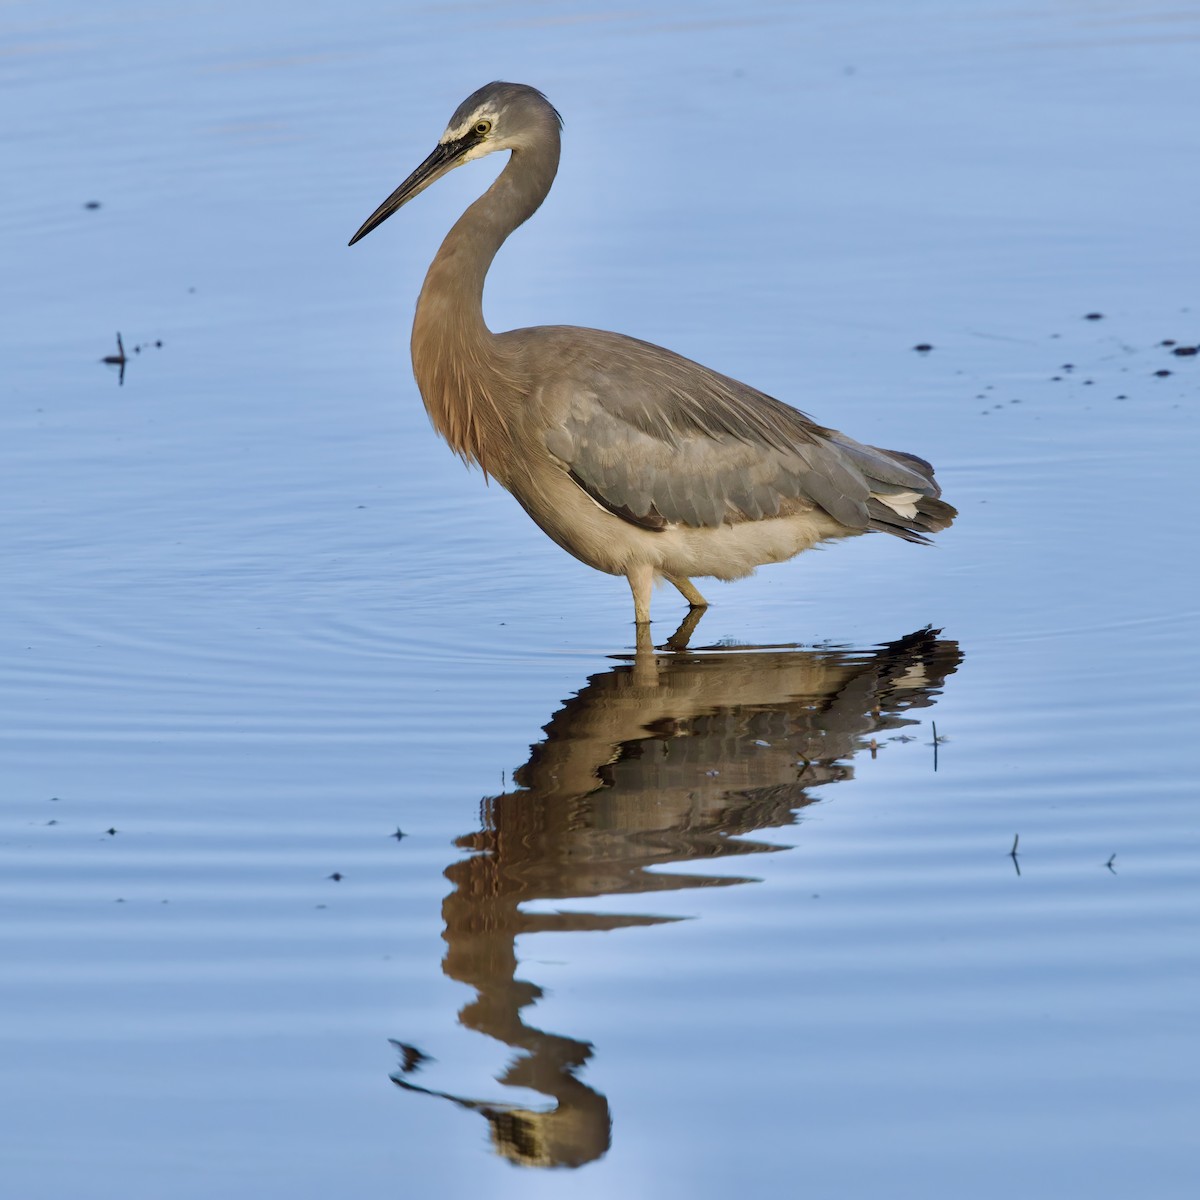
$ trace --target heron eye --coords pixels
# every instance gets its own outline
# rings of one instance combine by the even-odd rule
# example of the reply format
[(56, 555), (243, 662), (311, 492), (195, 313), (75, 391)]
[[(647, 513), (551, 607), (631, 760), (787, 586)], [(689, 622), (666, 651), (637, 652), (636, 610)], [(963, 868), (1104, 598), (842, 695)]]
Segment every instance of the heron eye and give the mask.
[(474, 127), (474, 132), (478, 135), (483, 136), (489, 133), (492, 128), (492, 121), (484, 119), (477, 122)]

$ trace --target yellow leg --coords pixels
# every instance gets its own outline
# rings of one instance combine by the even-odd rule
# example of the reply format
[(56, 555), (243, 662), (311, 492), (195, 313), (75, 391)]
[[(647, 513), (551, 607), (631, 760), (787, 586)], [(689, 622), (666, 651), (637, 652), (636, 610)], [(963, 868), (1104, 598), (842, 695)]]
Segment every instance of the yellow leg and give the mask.
[(693, 609), (702, 609), (708, 607), (708, 602), (687, 577), (669, 575), (669, 574), (664, 577), (683, 595)]
[(639, 626), (650, 623), (650, 603), (653, 586), (653, 568), (647, 564), (641, 564), (630, 567), (626, 573), (633, 597), (635, 609), (635, 621)]

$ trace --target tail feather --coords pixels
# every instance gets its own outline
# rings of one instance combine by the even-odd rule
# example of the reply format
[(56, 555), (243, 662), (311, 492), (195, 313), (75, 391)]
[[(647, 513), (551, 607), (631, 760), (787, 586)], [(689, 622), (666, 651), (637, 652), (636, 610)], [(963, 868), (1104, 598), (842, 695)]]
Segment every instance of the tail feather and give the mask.
[(917, 503), (915, 516), (910, 518), (898, 513), (873, 495), (867, 502), (869, 517), (868, 528), (898, 536), (907, 541), (928, 544), (930, 535), (950, 526), (958, 512), (951, 505), (932, 497), (922, 497)]
[[(939, 499), (942, 491), (935, 478), (932, 464), (915, 454), (862, 444), (835, 430), (826, 430), (828, 441), (858, 478), (860, 487), (864, 481), (870, 493), (866, 503), (867, 528), (891, 534), (912, 542), (927, 543), (930, 535), (948, 527), (957, 514), (953, 507)], [(839, 520), (846, 519), (819, 495), (813, 494), (814, 499)], [(846, 522), (854, 528), (862, 529), (861, 520)], [(854, 506), (861, 515), (857, 497)]]
[(934, 469), (931, 463), (911, 453), (892, 450), (881, 450), (881, 452), (899, 461), (904, 465), (916, 470), (918, 474), (924, 476), (933, 487), (937, 487), (934, 477)]

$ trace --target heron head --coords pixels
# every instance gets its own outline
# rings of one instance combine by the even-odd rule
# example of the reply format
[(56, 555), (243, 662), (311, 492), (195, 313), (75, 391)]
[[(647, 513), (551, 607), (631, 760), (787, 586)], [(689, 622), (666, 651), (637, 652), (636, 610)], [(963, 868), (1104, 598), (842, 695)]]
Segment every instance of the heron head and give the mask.
[(435, 149), (363, 224), (350, 241), (350, 246), (365, 236), (425, 188), (457, 166), (500, 150), (520, 151), (523, 147), (552, 133), (555, 138), (561, 125), (561, 117), (541, 92), (527, 85), (494, 81), (477, 90), (461, 103), (451, 118)]

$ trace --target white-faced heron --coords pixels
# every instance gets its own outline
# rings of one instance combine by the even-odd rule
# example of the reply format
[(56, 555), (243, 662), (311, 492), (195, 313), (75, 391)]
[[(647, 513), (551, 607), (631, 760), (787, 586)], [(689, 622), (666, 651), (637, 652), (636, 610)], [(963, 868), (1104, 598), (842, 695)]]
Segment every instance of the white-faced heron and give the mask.
[(759, 565), (788, 559), (821, 541), (878, 530), (918, 543), (950, 524), (957, 512), (942, 500), (930, 464), (911, 454), (863, 445), (765, 394), (651, 343), (579, 326), (543, 326), (493, 334), (483, 320), (482, 297), (486, 273), (504, 240), (536, 211), (549, 192), (559, 164), (561, 117), (543, 95), (530, 86), (494, 81), (461, 103), (432, 154), (375, 210), (350, 241), (351, 246), (447, 171), (496, 151), (511, 150), (509, 162), (487, 192), (469, 207), (447, 235), (429, 269), (417, 304), (412, 339), (413, 370), (432, 424), (458, 455), (500, 481), (548, 536), (583, 563), (629, 580), (639, 626), (649, 621), (651, 590), (658, 577), (671, 582), (695, 609), (707, 606), (690, 577), (709, 576), (727, 581), (748, 575)]

